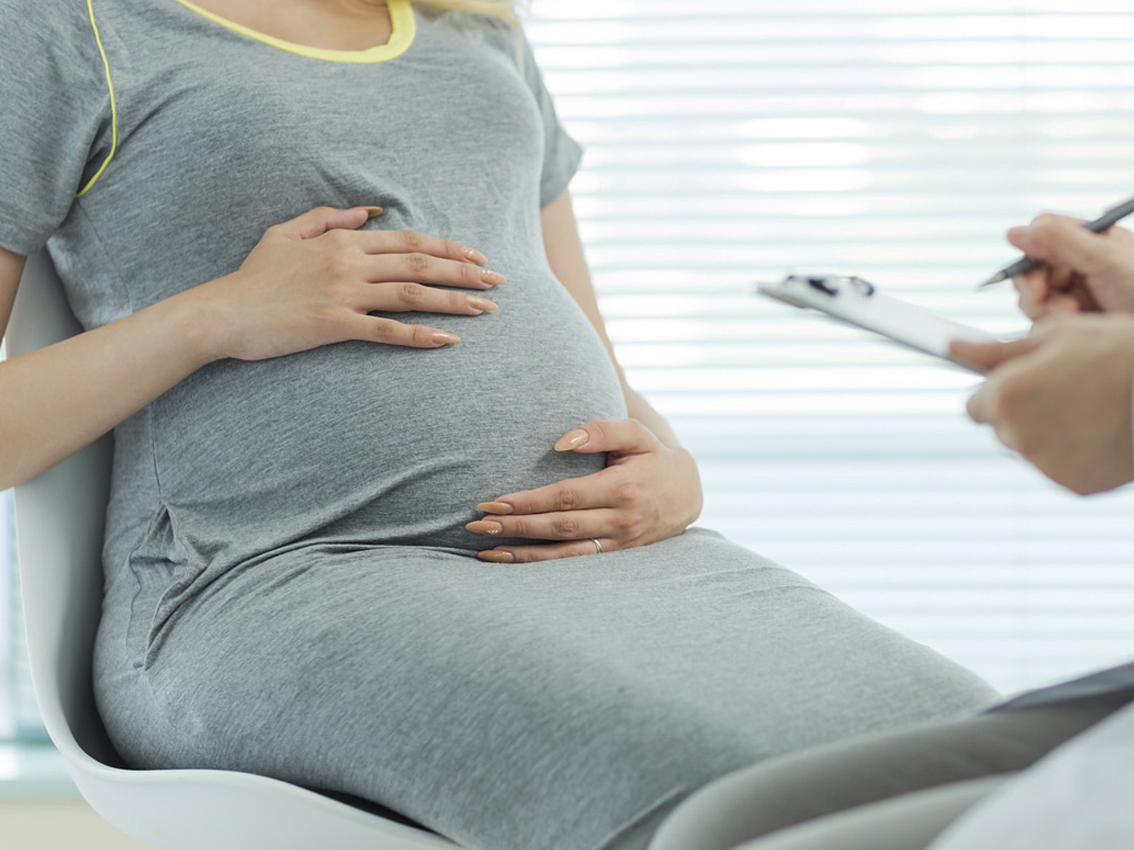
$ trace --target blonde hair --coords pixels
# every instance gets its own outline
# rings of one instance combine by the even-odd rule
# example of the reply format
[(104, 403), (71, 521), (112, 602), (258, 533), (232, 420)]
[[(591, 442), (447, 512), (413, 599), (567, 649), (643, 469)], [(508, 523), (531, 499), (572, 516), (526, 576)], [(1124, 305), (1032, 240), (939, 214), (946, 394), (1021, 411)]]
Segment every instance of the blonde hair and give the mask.
[(450, 10), (469, 13), (502, 20), (520, 27), (520, 21), (516, 12), (516, 0), (413, 0), (417, 4), (431, 7), (441, 10)]

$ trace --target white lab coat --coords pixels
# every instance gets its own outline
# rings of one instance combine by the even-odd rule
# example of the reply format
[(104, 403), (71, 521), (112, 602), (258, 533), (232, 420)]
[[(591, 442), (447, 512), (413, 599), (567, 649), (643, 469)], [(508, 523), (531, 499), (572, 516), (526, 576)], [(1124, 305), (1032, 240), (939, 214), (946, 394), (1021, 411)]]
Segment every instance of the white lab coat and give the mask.
[(1134, 846), (1134, 707), (1132, 703), (1064, 744), (979, 803), (942, 834), (927, 850), (1132, 850)]

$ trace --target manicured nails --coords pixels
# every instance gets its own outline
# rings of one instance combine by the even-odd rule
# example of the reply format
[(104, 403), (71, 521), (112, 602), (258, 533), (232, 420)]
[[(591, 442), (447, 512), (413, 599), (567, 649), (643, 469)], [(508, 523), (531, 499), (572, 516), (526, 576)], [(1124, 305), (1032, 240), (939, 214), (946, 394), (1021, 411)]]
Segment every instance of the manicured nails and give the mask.
[(559, 451), (569, 451), (577, 448), (585, 443), (589, 440), (589, 435), (584, 429), (576, 429), (561, 437), (554, 446), (554, 450)]
[(479, 264), (483, 264), (487, 263), (487, 258), (480, 252), (474, 249), (465, 247), (463, 251), (465, 257), (475, 263)]
[(484, 534), (491, 536), (497, 536), (501, 534), (503, 530), (503, 526), (497, 522), (478, 520), (466, 524), (465, 529), (473, 533)]
[(510, 515), (513, 511), (513, 506), (507, 503), (499, 502), (485, 502), (477, 505), (477, 509), (486, 513), (500, 515)]
[(514, 563), (514, 557), (511, 552), (492, 550), (478, 552), (477, 556), (479, 560), (495, 563)]
[(383, 208), (376, 206), (364, 206), (359, 208), (367, 211), (368, 215), (368, 220), (378, 216), (384, 212)]
[(481, 280), (491, 285), (499, 285), (506, 282), (506, 278), (498, 273), (488, 269), (481, 269), (480, 274)]
[(479, 311), (495, 311), (499, 307), (493, 302), (480, 296), (470, 296), (466, 299), (469, 306)]
[(444, 345), (456, 343), (460, 341), (460, 337), (451, 333), (440, 331), (435, 331), (432, 336), (433, 342), (437, 345)]

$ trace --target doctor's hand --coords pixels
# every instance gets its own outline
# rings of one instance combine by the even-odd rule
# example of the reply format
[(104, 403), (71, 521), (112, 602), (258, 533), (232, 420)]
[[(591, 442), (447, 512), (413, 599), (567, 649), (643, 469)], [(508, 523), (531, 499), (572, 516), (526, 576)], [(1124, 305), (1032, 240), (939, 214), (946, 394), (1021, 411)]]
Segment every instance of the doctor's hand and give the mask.
[(420, 312), (473, 316), (497, 309), (495, 304), (479, 295), (442, 287), (481, 291), (505, 282), (503, 277), (479, 266), (486, 259), (478, 252), (459, 243), (411, 231), (357, 230), (379, 208), (340, 209), (321, 207), (269, 228), (237, 271), (185, 292), (207, 319), (207, 344), (214, 359), (263, 360), (348, 340), (430, 349), (459, 342), (457, 335), (432, 326), (403, 323), (380, 313)]
[(1101, 235), (1083, 229), (1083, 220), (1047, 214), (1037, 217), (1029, 226), (1009, 229), (1008, 238), (1011, 243), (1044, 264), (1030, 273), (1014, 278), (1021, 310), (1033, 321), (1050, 314), (1085, 312), (1134, 312), (1134, 233), (1115, 226)]
[(1134, 380), (1134, 315), (1051, 317), (1035, 324), (1029, 337), (1012, 342), (979, 344), (953, 341), (950, 351), (956, 356), (990, 370), (987, 381), (968, 401), (968, 411), (974, 422), (991, 424), (1002, 444), (1016, 451), (1054, 481), (1082, 495), (1106, 491), (1134, 480), (1134, 436), (1132, 432), (1132, 384)]
[(520, 563), (596, 554), (595, 538), (605, 552), (641, 546), (681, 534), (700, 514), (702, 499), (700, 480), (695, 461), (686, 450), (667, 447), (651, 431), (635, 419), (591, 421), (564, 435), (554, 446), (555, 450), (585, 453), (607, 453), (607, 467), (597, 473), (524, 492), (509, 494), (477, 507), (488, 515), (465, 526), (468, 531), (482, 535), (540, 540), (539, 544), (497, 547), (477, 553), (482, 561)]

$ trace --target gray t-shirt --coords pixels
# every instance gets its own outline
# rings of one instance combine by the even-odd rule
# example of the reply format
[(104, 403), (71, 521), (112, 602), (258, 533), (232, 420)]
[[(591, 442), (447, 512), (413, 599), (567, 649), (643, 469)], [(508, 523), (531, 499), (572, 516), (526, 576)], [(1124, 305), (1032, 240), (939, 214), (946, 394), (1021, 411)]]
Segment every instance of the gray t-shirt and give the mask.
[(180, 584), (310, 543), (401, 544), (468, 552), (493, 544), (462, 530), (479, 501), (600, 469), (604, 458), (557, 454), (550, 449), (560, 435), (590, 418), (625, 416), (619, 383), (599, 338), (547, 265), (538, 210), (564, 192), (582, 153), (560, 125), (529, 48), (505, 25), (416, 9), (404, 0), (390, 0), (394, 32), (390, 45), (359, 52), (325, 51), (317, 56), (234, 29), (177, 0), (94, 0), (94, 26), (83, 1), (1, 0), (4, 20), (21, 19), (31, 38), (8, 41), (0, 58), (4, 84), (0, 143), (0, 245), (24, 254), (48, 246), (81, 324), (91, 329), (236, 269), (269, 226), (318, 206), (381, 205), (387, 212), (366, 226), (418, 231), (463, 242), (482, 251), (509, 282), (492, 293), (501, 310), (477, 317), (399, 315), (458, 332), (460, 345), (427, 351), (355, 342), (257, 363), (223, 361), (198, 371), (117, 429), (113, 488), (104, 561), (111, 581), (125, 567)]

